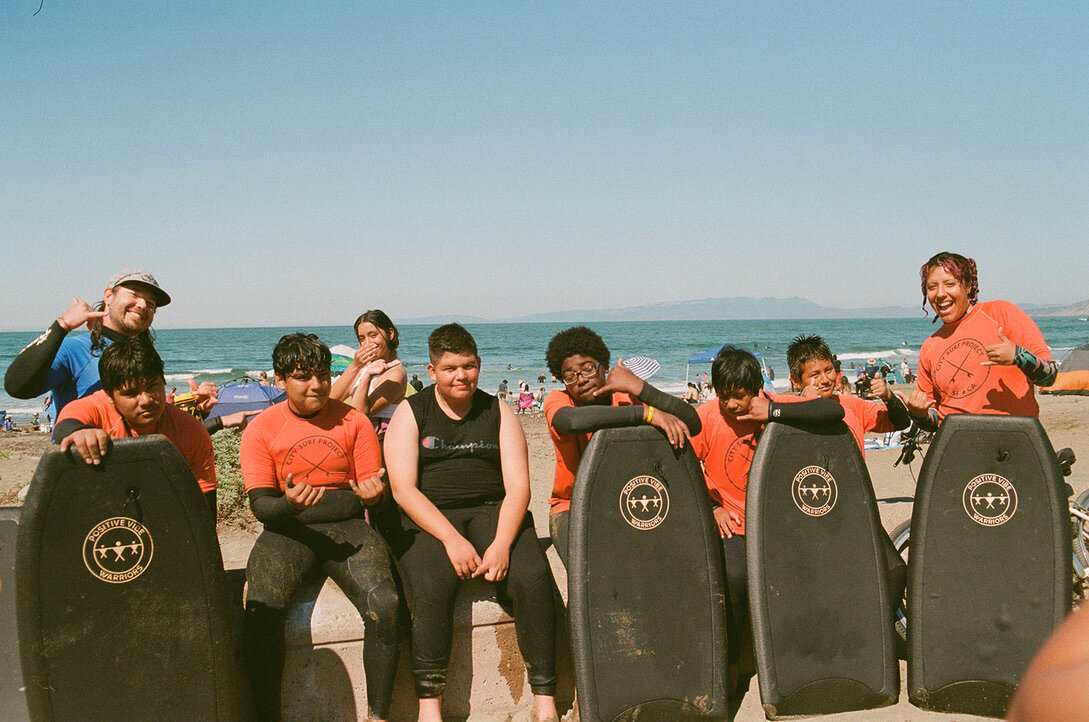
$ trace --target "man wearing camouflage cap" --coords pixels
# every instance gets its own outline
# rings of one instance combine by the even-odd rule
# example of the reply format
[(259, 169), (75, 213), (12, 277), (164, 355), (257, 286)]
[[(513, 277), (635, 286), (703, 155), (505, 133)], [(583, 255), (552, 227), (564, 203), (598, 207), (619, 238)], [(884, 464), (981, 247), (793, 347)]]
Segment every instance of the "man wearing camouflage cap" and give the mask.
[[(170, 303), (171, 299), (150, 273), (129, 269), (115, 274), (109, 280), (104, 291), (102, 304), (96, 308), (74, 297), (72, 303), (48, 329), (19, 353), (7, 370), (4, 382), (6, 392), (14, 398), (29, 399), (50, 391), (58, 415), (67, 403), (101, 389), (97, 359), (106, 347), (119, 339), (147, 335), (157, 309)], [(91, 331), (87, 334), (68, 335), (83, 325)]]

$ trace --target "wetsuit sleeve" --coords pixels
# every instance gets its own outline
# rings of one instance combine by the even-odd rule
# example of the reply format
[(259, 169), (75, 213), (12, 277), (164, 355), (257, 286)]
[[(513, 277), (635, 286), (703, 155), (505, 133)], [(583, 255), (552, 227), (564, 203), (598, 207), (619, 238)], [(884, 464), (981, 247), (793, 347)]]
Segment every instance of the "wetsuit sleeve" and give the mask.
[(911, 423), (912, 419), (902, 399), (896, 393), (892, 393), (890, 398), (886, 403), (889, 421), (892, 423), (894, 430), (901, 430), (907, 428)]
[[(12, 362), (5, 373), (4, 386), (6, 393), (14, 398), (31, 399), (43, 393), (54, 385), (49, 377), (52, 365), (67, 333), (55, 320), (47, 330), (21, 351)], [(57, 384), (61, 379), (56, 379)]]
[(52, 433), (53, 444), (59, 444), (62, 440), (75, 431), (86, 428), (98, 428), (92, 425), (75, 418), (66, 418), (59, 421), (54, 425)]
[(218, 416), (214, 418), (208, 418), (203, 420), (204, 427), (210, 436), (216, 433), (224, 428), (222, 418)]
[(832, 399), (816, 398), (816, 399), (791, 403), (784, 403), (771, 400), (768, 411), (769, 421), (798, 425), (805, 425), (825, 423), (840, 421), (844, 418), (844, 409), (836, 400)]
[(600, 429), (639, 425), (643, 422), (644, 414), (643, 405), (615, 406), (598, 406), (566, 407), (557, 411), (553, 418), (553, 427), (562, 434), (587, 433)]
[(260, 487), (248, 491), (251, 508), (256, 518), (264, 524), (271, 524), (292, 520), (307, 524), (332, 522), (361, 517), (363, 510), (361, 502), (351, 490), (335, 489), (327, 489), (317, 504), (306, 509), (297, 511), (287, 503), (285, 495), (276, 490), (265, 487)]
[(679, 418), (688, 428), (691, 435), (695, 436), (700, 432), (702, 425), (696, 409), (690, 404), (677, 397), (662, 391), (644, 381), (643, 389), (638, 397), (640, 401), (648, 405), (662, 410)]
[(1055, 382), (1059, 368), (1059, 364), (1053, 360), (1040, 358), (1027, 349), (1018, 345), (1016, 352), (1014, 363), (1026, 376), (1030, 382), (1038, 386), (1045, 387), (1050, 386)]

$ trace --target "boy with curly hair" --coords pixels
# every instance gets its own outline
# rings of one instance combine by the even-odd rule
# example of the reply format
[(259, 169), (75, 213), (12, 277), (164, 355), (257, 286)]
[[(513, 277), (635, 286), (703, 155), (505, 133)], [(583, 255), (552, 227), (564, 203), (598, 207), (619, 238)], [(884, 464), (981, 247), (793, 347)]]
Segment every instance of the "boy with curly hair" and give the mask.
[(598, 334), (586, 326), (576, 326), (557, 333), (547, 346), (546, 361), (552, 374), (563, 382), (564, 388), (551, 391), (544, 400), (543, 408), (556, 455), (554, 482), (550, 503), (549, 527), (554, 546), (562, 562), (567, 565), (570, 501), (575, 474), (591, 434), (580, 429), (610, 426), (626, 426), (646, 423), (662, 429), (673, 448), (681, 449), (700, 429), (700, 422), (695, 410), (681, 399), (662, 392), (638, 378), (620, 362), (605, 374), (611, 359), (609, 349)]

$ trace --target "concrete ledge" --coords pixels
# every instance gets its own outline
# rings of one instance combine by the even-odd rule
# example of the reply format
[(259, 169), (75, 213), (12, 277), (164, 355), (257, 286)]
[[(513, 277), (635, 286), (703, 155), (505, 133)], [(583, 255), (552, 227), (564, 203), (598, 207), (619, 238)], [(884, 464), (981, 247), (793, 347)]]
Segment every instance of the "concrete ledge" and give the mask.
[[(364, 626), (358, 612), (333, 582), (318, 576), (304, 587), (288, 615), (285, 631), (287, 653), (284, 672), (282, 707), (284, 720), (348, 720), (367, 719), (366, 686), (363, 668)], [(443, 710), (447, 719), (529, 720), (533, 704), (512, 618), (495, 599), (494, 586), (481, 580), (464, 581), (455, 604), (453, 643)], [(557, 638), (558, 705), (562, 714), (570, 709), (575, 694), (566, 619), (566, 572), (551, 546), (546, 552), (558, 584), (556, 595), (559, 612)], [(391, 720), (416, 720), (417, 704), (413, 688), (410, 651), (407, 639), (403, 643), (391, 714)], [(237, 571), (232, 585), (240, 592)]]

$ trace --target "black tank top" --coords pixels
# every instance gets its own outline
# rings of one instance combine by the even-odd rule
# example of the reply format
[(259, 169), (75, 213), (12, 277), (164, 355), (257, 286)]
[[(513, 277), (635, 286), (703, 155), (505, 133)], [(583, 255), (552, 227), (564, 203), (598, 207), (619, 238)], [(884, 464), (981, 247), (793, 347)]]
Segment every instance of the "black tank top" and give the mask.
[(432, 385), (406, 399), (415, 417), (419, 431), (419, 489), (438, 508), (462, 508), (501, 500), (505, 497), (500, 461), (499, 435), (500, 421), (499, 402), (495, 397), (478, 389), (474, 395), (469, 413), (462, 420), (452, 419), (439, 407), (435, 395), (436, 386)]

